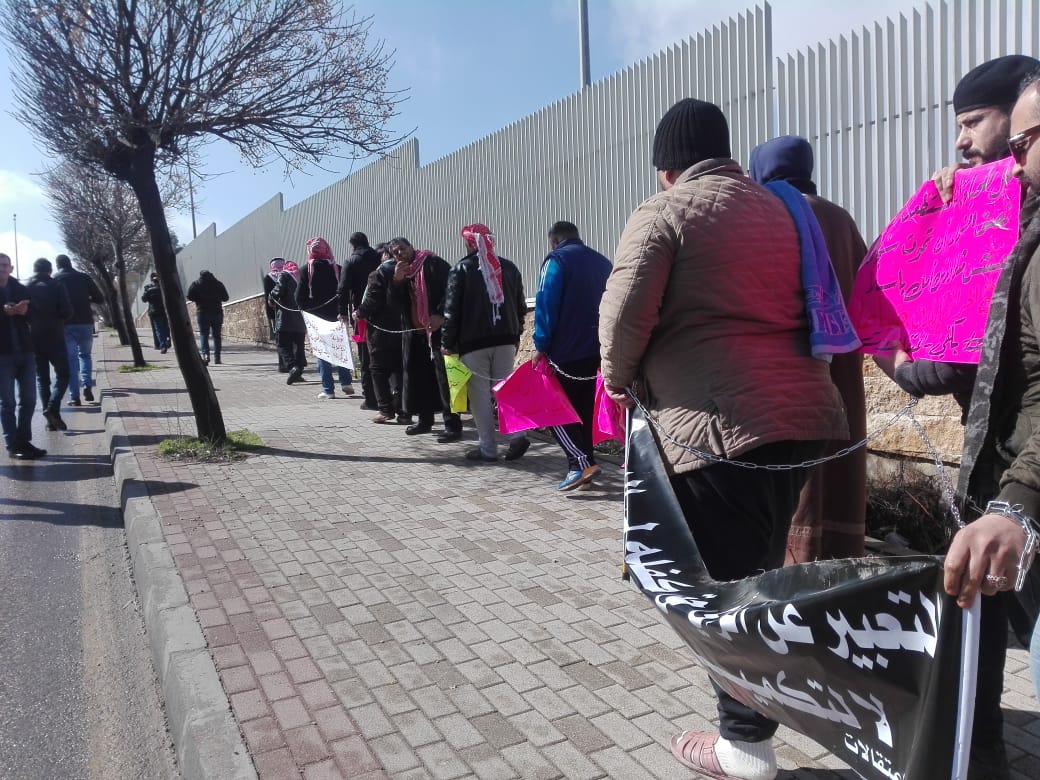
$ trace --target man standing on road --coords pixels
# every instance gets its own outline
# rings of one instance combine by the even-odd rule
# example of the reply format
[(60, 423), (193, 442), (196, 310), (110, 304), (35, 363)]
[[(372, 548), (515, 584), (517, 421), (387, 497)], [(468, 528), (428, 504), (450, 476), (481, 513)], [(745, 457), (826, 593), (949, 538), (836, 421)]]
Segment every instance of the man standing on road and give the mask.
[(407, 238), (399, 237), (389, 242), (395, 264), (389, 294), (403, 315), (406, 332), (403, 341), (404, 385), (404, 412), (417, 415), (417, 422), (405, 428), (407, 436), (431, 432), (435, 413), (440, 410), (445, 428), (437, 437), (438, 443), (450, 443), (462, 438), (462, 427), (459, 415), (451, 411), (450, 394), (441, 348), (444, 301), (450, 264), (429, 250), (416, 250)]
[[(351, 254), (343, 266), (338, 287), (338, 308), (340, 319), (357, 334), (359, 329), (357, 310), (361, 305), (370, 274), (378, 268), (381, 262), (379, 254), (370, 246), (366, 233), (356, 232), (350, 236)], [(366, 339), (357, 342), (363, 401), (362, 409), (374, 411), (379, 409), (372, 381), (369, 352)]]
[[(46, 258), (40, 258), (34, 262), (34, 275), (27, 286), (30, 299), (29, 322), (35, 356), (40, 399), (48, 430), (66, 430), (67, 426), (60, 416), (60, 406), (69, 385), (70, 363), (66, 347), (64, 327), (73, 310), (68, 295), (63, 286), (51, 278), (52, 265)], [(50, 375), (53, 366), (55, 378), (52, 388)]]
[(32, 445), (32, 417), (36, 401), (35, 380), (36, 374), (28, 316), (30, 304), (29, 292), (19, 281), (11, 276), (12, 264), (9, 255), (0, 252), (0, 365), (0, 420), (5, 446), (10, 456), (19, 459), (35, 459), (46, 455), (46, 451)]
[(102, 293), (89, 275), (73, 268), (70, 258), (64, 254), (58, 254), (55, 259), (58, 270), (53, 279), (67, 291), (72, 308), (72, 315), (65, 324), (64, 330), (66, 349), (69, 359), (69, 392), (72, 399), (79, 399), (81, 385), (83, 399), (92, 403), (95, 399), (92, 391), (93, 381), (92, 349), (94, 339), (93, 312), (90, 304), (101, 304), (104, 300)]
[(592, 433), (595, 392), (595, 376), (600, 364), (600, 347), (597, 329), (600, 303), (612, 265), (606, 257), (585, 245), (576, 226), (572, 222), (560, 221), (552, 225), (548, 235), (550, 251), (541, 266), (536, 301), (533, 339), (535, 350), (531, 363), (536, 367), (543, 358), (549, 360), (564, 391), (580, 418), (580, 422), (551, 427), (551, 432), (566, 454), (569, 471), (557, 487), (558, 491), (569, 491), (591, 482), (600, 471), (593, 454)]
[[(1011, 115), (1022, 79), (1040, 66), (1040, 61), (1023, 55), (1009, 55), (985, 62), (968, 72), (955, 87), (953, 101), (959, 132), (955, 145), (966, 161), (940, 170), (932, 177), (945, 201), (952, 197), (955, 172), (962, 168), (994, 162), (1009, 155), (1008, 138), (1011, 132)], [(991, 588), (982, 591), (978, 674), (968, 780), (1008, 780), (1010, 772), (1003, 734), (1003, 716), (1001, 706), (1006, 658), (1008, 621), (1022, 641), (1027, 641), (1032, 628), (1029, 619), (1016, 600)], [(979, 393), (975, 376), (980, 366), (910, 359), (905, 351), (898, 350), (888, 356), (876, 355), (875, 362), (904, 390), (914, 396), (952, 394), (962, 409), (962, 421), (967, 421), (970, 403)], [(1024, 236), (1024, 229), (1039, 200), (1035, 191), (1028, 191), (1023, 201), (1020, 224)], [(1003, 273), (1010, 273), (1010, 257)], [(969, 510), (967, 520), (979, 512)], [(966, 462), (962, 459), (962, 480)], [(1013, 417), (1012, 407), (1008, 407), (1008, 414)]]
[[(495, 433), (496, 423), (491, 386), (512, 372), (527, 309), (520, 270), (511, 261), (495, 254), (495, 237), (485, 225), (476, 223), (462, 228), (462, 235), (469, 253), (449, 272), (444, 308), (442, 351), (444, 355), (458, 354), (462, 362), (473, 374), (467, 382), (470, 408), (478, 433), (478, 447), (465, 453), (465, 459), (492, 463), (498, 459)], [(524, 431), (510, 434), (505, 460), (514, 460), (522, 456), (531, 445)]]
[(284, 357), (281, 349), (278, 345), (278, 329), (276, 323), (278, 316), (278, 307), (271, 304), (271, 294), (278, 282), (285, 263), (284, 258), (278, 257), (269, 260), (269, 272), (262, 277), (262, 287), (265, 310), (269, 325), (269, 333), (271, 340), (275, 343), (278, 356), (278, 372), (287, 373), (290, 369), (284, 361)]
[[(998, 642), (1000, 669), (991, 669), (984, 654), (998, 638), (986, 633), (987, 604), (999, 604), (1015, 588), (1030, 618), (1035, 619), (1040, 593), (1040, 571), (1035, 559), (1036, 534), (1040, 534), (1040, 340), (1040, 213), (1035, 195), (1040, 187), (1040, 66), (1030, 74), (1010, 116), (1008, 145), (1015, 160), (1013, 172), (1029, 190), (1019, 241), (1004, 266), (992, 297), (976, 382), (968, 412), (957, 494), (967, 512), (982, 515), (956, 533), (945, 560), (946, 593), (956, 596), (961, 607), (971, 606), (977, 593), (983, 595), (979, 663), (979, 695), (992, 689), (998, 718), (1003, 676), (1004, 642)], [(974, 734), (968, 778), (1007, 778), (1010, 774), (999, 722), (986, 721), (982, 724), (990, 744), (980, 744)], [(1019, 636), (1028, 642), (1029, 635), (1019, 630)]]
[(152, 328), (154, 344), (155, 349), (159, 350), (162, 354), (166, 353), (171, 345), (169, 327), (160, 285), (157, 273), (153, 272), (150, 277), (151, 283), (144, 286), (142, 294), (142, 301), (148, 304), (148, 315)]
[[(813, 470), (802, 490), (788, 537), (785, 563), (792, 564), (831, 559), (862, 557), (864, 553), (866, 509), (866, 448), (860, 447)], [(856, 275), (866, 253), (866, 246), (851, 215), (840, 206), (817, 195), (813, 180), (814, 156), (810, 142), (799, 136), (782, 136), (755, 147), (749, 156), (749, 176), (763, 186), (780, 181), (788, 183), (804, 196), (819, 224), (845, 303), (849, 300)], [(830, 456), (866, 437), (866, 421), (862, 355), (858, 350), (831, 356), (830, 374), (844, 401), (849, 423), (849, 438), (830, 442), (825, 454)]]
[(375, 250), (380, 257), (381, 263), (369, 276), (356, 314), (367, 321), (366, 336), (373, 386), (378, 412), (372, 419), (372, 423), (411, 425), (411, 417), (404, 413), (402, 402), (403, 372), (402, 343), (403, 315), (389, 295), (396, 263), (390, 253), (388, 244), (380, 243)]
[[(634, 389), (664, 435), (658, 441), (675, 496), (710, 575), (717, 580), (735, 580), (782, 566), (789, 525), (807, 469), (744, 468), (707, 458), (736, 459), (762, 466), (803, 463), (821, 455), (827, 441), (848, 437), (844, 408), (825, 361), (813, 356), (798, 229), (783, 201), (752, 181), (731, 157), (728, 124), (719, 107), (690, 97), (674, 105), (659, 122), (653, 142), (653, 161), (661, 191), (642, 203), (630, 217), (620, 239), (600, 310), (603, 382), (610, 397), (627, 406), (634, 404), (625, 389)], [(671, 739), (672, 754), (685, 766), (712, 777), (742, 780), (773, 780), (777, 770), (772, 738), (778, 726), (712, 681), (718, 697), (719, 731), (684, 730)]]

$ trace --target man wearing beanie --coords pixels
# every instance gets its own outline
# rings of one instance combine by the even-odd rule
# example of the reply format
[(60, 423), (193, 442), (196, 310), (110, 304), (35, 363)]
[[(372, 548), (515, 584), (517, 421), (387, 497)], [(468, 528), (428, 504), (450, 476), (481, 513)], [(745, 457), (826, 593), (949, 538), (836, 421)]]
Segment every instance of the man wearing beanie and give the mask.
[(73, 268), (70, 258), (64, 254), (58, 254), (55, 259), (58, 271), (52, 278), (66, 290), (72, 307), (72, 315), (65, 324), (65, 342), (69, 360), (69, 396), (78, 403), (82, 384), (84, 401), (94, 402), (92, 390), (93, 382), (92, 351), (94, 335), (92, 304), (101, 304), (104, 300), (102, 293), (89, 275)]
[[(985, 62), (969, 71), (956, 86), (953, 96), (958, 132), (955, 146), (965, 160), (934, 173), (933, 180), (944, 200), (952, 199), (955, 173), (960, 169), (991, 163), (1008, 156), (1011, 114), (1023, 78), (1040, 67), (1040, 61), (1024, 55), (1007, 55)], [(1003, 720), (1001, 708), (1009, 611), (1019, 637), (1027, 637), (1031, 627), (1015, 600), (1007, 594), (984, 594), (981, 603), (980, 644), (974, 722), (968, 780), (1004, 780), (1010, 776), (1003, 736)], [(915, 396), (952, 394), (962, 409), (962, 423), (966, 420), (976, 381), (978, 365), (945, 363), (927, 360), (910, 360), (906, 352), (898, 349), (894, 354), (875, 356), (875, 361), (903, 390)], [(1021, 221), (1024, 226), (1036, 210), (1037, 196), (1030, 193), (1022, 208)]]
[[(717, 105), (687, 98), (674, 105), (659, 122), (653, 144), (653, 160), (661, 190), (633, 212), (620, 239), (600, 309), (600, 336), (603, 380), (609, 396), (627, 406), (634, 405), (625, 390), (632, 388), (669, 438), (659, 440), (672, 487), (710, 575), (717, 580), (736, 580), (783, 565), (787, 533), (807, 470), (748, 469), (704, 459), (690, 450), (758, 464), (799, 464), (821, 455), (828, 440), (847, 438), (848, 428), (840, 395), (831, 380), (827, 361), (812, 357), (797, 228), (783, 201), (749, 179), (730, 155), (728, 124)], [(742, 780), (772, 780), (778, 771), (771, 739), (778, 726), (713, 683), (720, 717), (719, 732), (682, 731), (671, 739), (672, 754), (685, 766), (712, 777)]]

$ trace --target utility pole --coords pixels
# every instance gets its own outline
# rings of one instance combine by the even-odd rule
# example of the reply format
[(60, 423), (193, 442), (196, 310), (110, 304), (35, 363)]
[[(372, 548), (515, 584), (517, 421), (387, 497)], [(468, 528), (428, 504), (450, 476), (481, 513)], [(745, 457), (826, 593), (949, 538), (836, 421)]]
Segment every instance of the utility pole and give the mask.
[(587, 0), (579, 0), (579, 49), (580, 71), (580, 90), (590, 86), (590, 68), (588, 22), (588, 9)]
[(19, 278), (18, 242), (17, 225), (17, 214), (13, 213), (14, 237), (14, 266), (15, 278)]

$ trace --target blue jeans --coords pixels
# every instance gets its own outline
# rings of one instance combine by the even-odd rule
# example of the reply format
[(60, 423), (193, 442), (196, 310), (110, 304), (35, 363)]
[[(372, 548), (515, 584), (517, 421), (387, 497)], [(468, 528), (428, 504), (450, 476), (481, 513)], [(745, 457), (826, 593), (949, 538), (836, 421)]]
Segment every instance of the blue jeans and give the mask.
[(153, 334), (154, 348), (158, 350), (170, 347), (170, 339), (168, 322), (165, 315), (149, 315)]
[(18, 445), (31, 442), (32, 434), (31, 423), (36, 401), (36, 372), (34, 352), (19, 352), (0, 355), (0, 423), (6, 448), (10, 450)]
[[(317, 361), (317, 368), (322, 386), (323, 392), (330, 395), (334, 393), (333, 370), (333, 364), (319, 358)], [(340, 386), (348, 386), (352, 385), (352, 375), (350, 371), (344, 367), (340, 366), (336, 366), (338, 369), (338, 375)]]
[(222, 337), (221, 333), (223, 318), (222, 312), (219, 318), (210, 315), (199, 310), (196, 315), (200, 338), (200, 351), (204, 357), (208, 358), (210, 351), (209, 339), (212, 334), (214, 356), (217, 361), (221, 359)]
[(68, 388), (71, 397), (78, 397), (80, 393), (80, 387), (90, 388), (94, 386), (93, 377), (92, 350), (94, 339), (93, 326), (89, 324), (67, 324), (64, 329), (66, 349), (68, 354), (69, 368), (69, 377)]

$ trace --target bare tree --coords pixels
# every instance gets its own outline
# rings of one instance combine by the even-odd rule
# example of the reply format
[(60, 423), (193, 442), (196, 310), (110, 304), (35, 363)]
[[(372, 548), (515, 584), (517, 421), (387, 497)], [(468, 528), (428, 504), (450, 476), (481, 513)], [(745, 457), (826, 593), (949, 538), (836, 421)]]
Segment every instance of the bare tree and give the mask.
[[(110, 302), (110, 310), (120, 315), (121, 333), (131, 347), (135, 367), (146, 364), (132, 313), (131, 296), (128, 288), (127, 271), (145, 271), (152, 263), (148, 234), (138, 203), (129, 185), (97, 169), (68, 161), (43, 176), (46, 191), (51, 202), (53, 213), (69, 249), (99, 270), (104, 277), (106, 296), (114, 293), (118, 296)], [(165, 206), (173, 208), (182, 205), (181, 189), (174, 179), (161, 193)], [(116, 273), (113, 284), (112, 269)]]
[(370, 20), (348, 15), (335, 0), (39, 0), (28, 6), (19, 0), (4, 0), (2, 27), (17, 63), (13, 77), (20, 119), (59, 157), (102, 168), (132, 186), (147, 226), (169, 320), (173, 343), (194, 411), (200, 438), (219, 441), (227, 437), (222, 415), (208, 371), (196, 349), (156, 176), (156, 166), (178, 159), (194, 139), (213, 135), (234, 145), (252, 165), (279, 158), (289, 171), (320, 162), (329, 155), (362, 156), (386, 151), (401, 140), (389, 137), (384, 127), (396, 113), (398, 98), (386, 85), (391, 61), (380, 44), (369, 46)]

